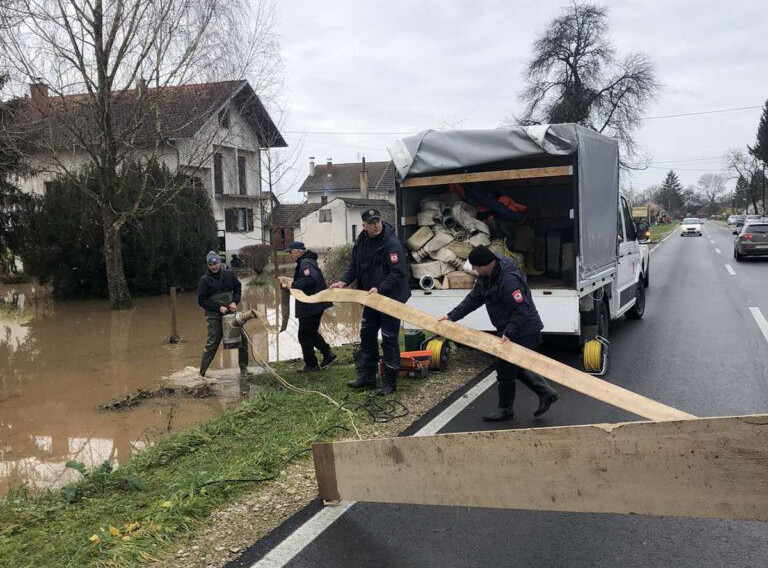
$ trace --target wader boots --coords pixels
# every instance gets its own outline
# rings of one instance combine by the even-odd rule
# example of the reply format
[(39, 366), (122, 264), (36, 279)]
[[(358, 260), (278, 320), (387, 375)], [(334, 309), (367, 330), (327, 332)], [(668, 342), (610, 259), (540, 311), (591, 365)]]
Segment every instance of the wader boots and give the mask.
[(483, 415), (483, 420), (488, 421), (504, 421), (513, 419), (513, 406), (516, 389), (515, 381), (510, 382), (497, 382), (498, 400), (497, 408), (493, 411), (487, 414)]
[(357, 377), (356, 380), (347, 382), (348, 387), (357, 389), (368, 388), (376, 388), (376, 368), (368, 366), (366, 364), (364, 355), (361, 349), (355, 349), (353, 352), (353, 358)]
[(396, 391), (396, 384), (398, 372), (398, 369), (392, 369), (388, 367), (384, 367), (384, 374), (382, 378), (382, 386), (376, 393), (376, 395), (383, 396), (388, 396), (394, 394)]

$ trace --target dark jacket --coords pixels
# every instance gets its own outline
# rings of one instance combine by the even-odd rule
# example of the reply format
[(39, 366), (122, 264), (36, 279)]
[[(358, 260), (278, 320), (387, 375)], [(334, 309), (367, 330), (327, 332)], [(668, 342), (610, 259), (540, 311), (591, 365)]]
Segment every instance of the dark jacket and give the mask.
[(232, 300), (235, 304), (239, 304), (241, 299), (241, 283), (232, 271), (222, 266), (216, 275), (209, 270), (201, 278), (198, 285), (198, 302), (199, 306), (207, 311), (218, 312), (220, 307), (227, 304), (216, 302), (212, 300), (212, 296), (219, 292), (232, 291)]
[(350, 265), (346, 272), (341, 276), (341, 281), (350, 284), (356, 280), (360, 290), (368, 290), (375, 287), (380, 294), (404, 303), (411, 296), (410, 285), (411, 273), (407, 262), (405, 249), (389, 224), (384, 223), (382, 233), (374, 238), (369, 237), (367, 231), (362, 231), (356, 241), (351, 254)]
[(504, 335), (511, 339), (537, 334), (544, 328), (534, 304), (529, 286), (525, 277), (517, 268), (512, 260), (497, 256), (498, 263), (491, 275), (487, 277), (478, 277), (471, 291), (462, 302), (447, 315), (453, 321), (458, 321), (485, 303), (491, 321), (499, 335)]
[[(317, 262), (318, 255), (312, 251), (308, 250), (296, 261), (296, 266), (293, 278), (292, 288), (300, 290), (309, 295), (319, 292), (327, 288), (325, 280)], [(295, 304), (296, 306), (296, 318), (315, 316), (322, 313), (326, 309), (332, 307), (332, 302), (312, 303), (301, 302), (297, 300)]]

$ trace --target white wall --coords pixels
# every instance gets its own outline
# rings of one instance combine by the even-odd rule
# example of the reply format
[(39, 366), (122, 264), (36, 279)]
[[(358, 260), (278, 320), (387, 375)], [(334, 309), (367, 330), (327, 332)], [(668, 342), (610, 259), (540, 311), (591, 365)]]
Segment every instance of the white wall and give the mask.
[[(322, 251), (348, 243), (352, 243), (362, 230), (362, 221), (361, 214), (368, 207), (360, 207), (348, 206), (340, 199), (336, 199), (300, 220), (300, 227), (295, 234), (295, 239), (304, 242), (307, 247), (317, 251)], [(332, 222), (319, 222), (320, 214), (324, 210), (331, 210)]]

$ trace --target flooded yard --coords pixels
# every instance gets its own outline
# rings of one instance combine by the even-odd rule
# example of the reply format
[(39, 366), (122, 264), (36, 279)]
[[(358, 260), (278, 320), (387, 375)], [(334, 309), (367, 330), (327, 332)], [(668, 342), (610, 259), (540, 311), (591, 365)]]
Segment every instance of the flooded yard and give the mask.
[[(33, 488), (55, 487), (76, 479), (80, 475), (64, 466), (68, 460), (81, 461), (88, 469), (108, 460), (119, 463), (128, 459), (132, 452), (175, 430), (210, 419), (257, 387), (240, 383), (237, 365), (237, 350), (219, 350), (208, 374), (214, 381), (214, 397), (174, 396), (150, 398), (133, 408), (117, 412), (98, 410), (99, 406), (135, 393), (139, 388), (154, 392), (162, 387), (195, 383), (206, 333), (204, 317), (194, 293), (179, 293), (177, 315), (180, 343), (170, 344), (167, 340), (171, 333), (169, 296), (136, 299), (134, 310), (112, 312), (107, 301), (54, 301), (47, 289), (31, 285), (0, 287), (0, 495), (6, 492), (10, 484), (28, 483)], [(298, 358), (301, 354), (297, 339), (297, 321), (292, 318), (286, 331), (277, 336), (268, 332), (258, 319), (248, 323), (247, 330), (260, 357), (273, 361)], [(343, 304), (326, 311), (320, 331), (332, 346), (355, 341), (359, 335), (360, 306)], [(243, 286), (242, 310), (254, 308), (276, 323), (279, 294), (274, 286)]]

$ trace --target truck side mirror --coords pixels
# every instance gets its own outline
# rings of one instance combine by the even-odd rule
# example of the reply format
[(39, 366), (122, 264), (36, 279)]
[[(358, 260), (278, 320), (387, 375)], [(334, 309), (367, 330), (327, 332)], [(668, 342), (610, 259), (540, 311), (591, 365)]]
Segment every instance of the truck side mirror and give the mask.
[(638, 240), (643, 243), (646, 243), (650, 241), (650, 225), (646, 222), (637, 222), (636, 225), (636, 232), (638, 236)]

